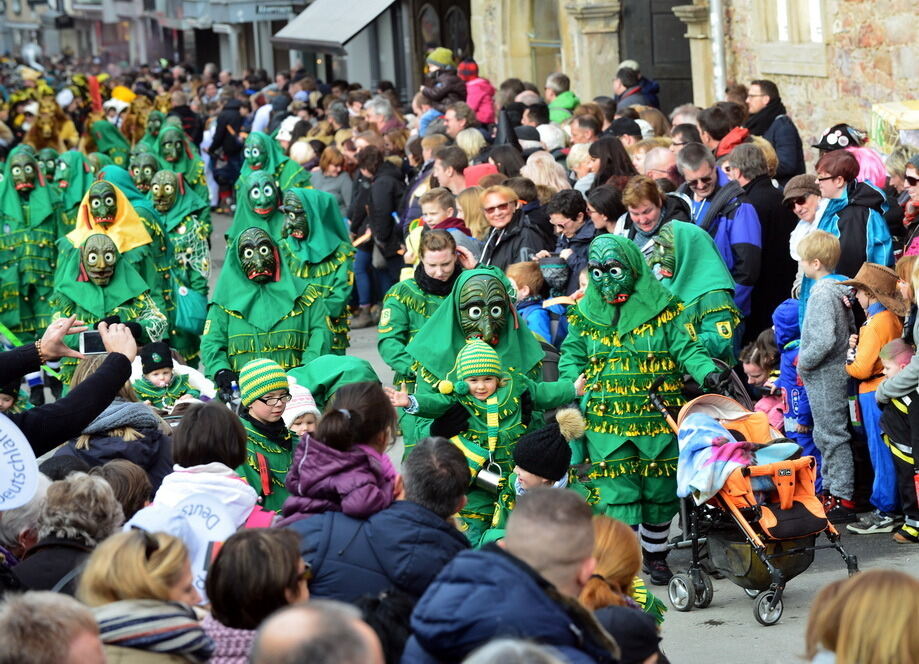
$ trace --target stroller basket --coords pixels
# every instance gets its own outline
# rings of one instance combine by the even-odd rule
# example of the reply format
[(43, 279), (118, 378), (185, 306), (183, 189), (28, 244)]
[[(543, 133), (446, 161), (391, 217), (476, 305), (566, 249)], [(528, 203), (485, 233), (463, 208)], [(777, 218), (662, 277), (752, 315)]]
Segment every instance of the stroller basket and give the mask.
[[(768, 589), (772, 582), (772, 575), (764, 562), (747, 540), (736, 541), (711, 532), (708, 537), (709, 554), (712, 566), (720, 572), (734, 584), (747, 589), (760, 591)], [(764, 553), (774, 567), (781, 571), (786, 582), (807, 570), (814, 558), (815, 534), (798, 540), (768, 542)]]

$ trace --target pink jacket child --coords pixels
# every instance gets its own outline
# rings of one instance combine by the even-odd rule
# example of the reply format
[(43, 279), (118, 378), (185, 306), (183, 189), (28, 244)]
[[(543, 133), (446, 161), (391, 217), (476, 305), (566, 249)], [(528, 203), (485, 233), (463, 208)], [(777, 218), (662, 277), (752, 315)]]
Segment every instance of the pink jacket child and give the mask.
[(474, 60), (468, 59), (459, 64), (457, 71), (458, 76), (465, 81), (467, 94), (466, 102), (475, 113), (477, 120), (482, 124), (493, 124), (496, 118), (494, 99), (495, 90), (492, 84), (486, 79), (478, 76), (478, 67)]

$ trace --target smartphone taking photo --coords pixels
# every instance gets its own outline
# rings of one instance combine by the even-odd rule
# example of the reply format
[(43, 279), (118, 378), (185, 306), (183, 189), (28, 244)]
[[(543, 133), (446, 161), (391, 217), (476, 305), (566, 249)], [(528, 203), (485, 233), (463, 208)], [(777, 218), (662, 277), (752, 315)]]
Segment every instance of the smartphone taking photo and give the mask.
[(100, 332), (96, 330), (91, 331), (81, 332), (79, 340), (79, 350), (81, 354), (88, 355), (102, 354), (107, 352), (104, 345)]

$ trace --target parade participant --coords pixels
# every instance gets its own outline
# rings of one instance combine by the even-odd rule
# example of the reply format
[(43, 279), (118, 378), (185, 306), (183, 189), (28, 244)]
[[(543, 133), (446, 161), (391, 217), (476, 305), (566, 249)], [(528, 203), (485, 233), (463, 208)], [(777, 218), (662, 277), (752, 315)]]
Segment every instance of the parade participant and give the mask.
[(232, 223), (226, 235), (228, 241), (232, 242), (245, 228), (256, 227), (266, 230), (275, 242), (280, 242), (286, 224), (284, 214), (280, 209), (281, 193), (270, 174), (258, 171), (251, 174), (244, 183), (240, 176), (239, 193), (237, 197), (237, 206)]
[(98, 174), (104, 166), (111, 165), (115, 163), (108, 155), (101, 152), (96, 152), (94, 151), (87, 154), (87, 159), (90, 163), (94, 174)]
[(105, 155), (110, 158), (115, 165), (126, 167), (131, 146), (115, 124), (107, 120), (98, 120), (90, 125), (90, 135), (96, 147), (94, 151)]
[(200, 397), (200, 392), (189, 385), (188, 375), (175, 372), (171, 348), (166, 342), (153, 342), (145, 345), (140, 349), (139, 354), (141, 358), (143, 376), (138, 380), (134, 381), (132, 385), (139, 399), (149, 402), (152, 407), (162, 410), (170, 408), (178, 401), (187, 395), (194, 398)]
[(152, 183), (152, 178), (161, 168), (161, 164), (158, 158), (152, 152), (146, 151), (142, 151), (132, 155), (129, 171), (135, 186), (141, 193), (145, 195), (149, 193)]
[(147, 146), (150, 151), (156, 151), (158, 144), (158, 137), (165, 119), (165, 114), (161, 111), (154, 109), (149, 112), (147, 116), (144, 136), (138, 142), (138, 144)]
[(677, 443), (672, 429), (648, 401), (648, 392), (654, 380), (664, 375), (666, 379), (659, 389), (660, 398), (670, 407), (682, 404), (683, 373), (688, 373), (709, 390), (719, 386), (723, 377), (704, 350), (679, 321), (683, 305), (655, 280), (635, 243), (622, 236), (603, 234), (593, 240), (588, 251), (590, 278), (584, 297), (568, 311), (569, 333), (564, 342), (559, 367), (560, 376), (570, 381), (585, 371), (589, 388), (582, 405), (587, 421), (586, 443), (574, 452), (574, 480), (585, 490), (595, 510), (639, 527), (646, 563), (653, 584), (666, 584), (672, 575), (666, 563), (668, 524), (678, 509), (676, 490)]
[[(532, 407), (538, 410), (556, 408), (572, 401), (584, 393), (585, 377), (579, 376), (575, 381), (537, 382), (503, 367), (495, 349), (480, 339), (470, 339), (457, 355), (454, 367), (438, 385), (438, 392), (412, 395), (386, 388), (392, 405), (405, 408), (406, 412), (432, 418), (444, 414), (453, 404), (459, 404), (468, 414), (468, 421), (464, 430), (451, 439), (463, 452), (474, 478), (473, 485), (467, 493), (467, 504), (459, 511), (460, 529), (475, 547), (482, 543), (482, 536), (491, 525), (495, 514), (498, 495), (515, 466), (513, 455), (516, 442), (527, 430), (528, 422), (524, 421), (523, 404), (525, 392), (530, 394)], [(493, 485), (488, 487), (485, 477), (491, 477)]]
[[(157, 145), (153, 152), (160, 160), (162, 167), (182, 174), (187, 185), (192, 189), (205, 201), (209, 201), (209, 194), (203, 161), (197, 155), (181, 126), (176, 126), (166, 121), (157, 137)], [(204, 220), (207, 227), (207, 236), (211, 232), (210, 207), (206, 211)]]
[(347, 306), (352, 290), (352, 265), (355, 251), (340, 213), (335, 197), (331, 194), (314, 189), (293, 188), (284, 192), (283, 207), (285, 218), (282, 234), (281, 252), (293, 272), (321, 292), (328, 312), (332, 334), (331, 353), (344, 354), (349, 345), (349, 321)]
[(201, 355), (208, 377), (213, 379), (222, 392), (228, 392), (239, 371), (247, 362), (256, 358), (268, 358), (282, 366), (285, 370), (304, 365), (329, 351), (330, 335), (325, 307), (318, 289), (309, 287), (281, 263), (277, 246), (265, 230), (253, 227), (243, 231), (235, 243), (229, 247), (224, 265), (211, 300), (201, 342)]
[(94, 179), (93, 169), (87, 158), (80, 152), (73, 150), (62, 153), (57, 162), (55, 173), (53, 178), (61, 193), (62, 217), (67, 228), (62, 234), (72, 230), (75, 223), (78, 209), (85, 193)]
[(53, 181), (54, 175), (57, 165), (57, 161), (59, 157), (58, 151), (53, 148), (47, 147), (39, 150), (37, 157), (41, 171), (45, 179), (49, 183)]
[(239, 193), (241, 183), (245, 182), (249, 175), (258, 171), (269, 173), (280, 191), (285, 191), (290, 188), (299, 187), (305, 188), (310, 186), (310, 173), (296, 162), (286, 156), (278, 143), (267, 134), (259, 131), (253, 131), (247, 136), (243, 152), (244, 160), (239, 178), (237, 182), (237, 193)]
[(683, 302), (684, 308), (679, 319), (692, 337), (700, 342), (710, 357), (722, 360), (730, 367), (736, 363), (734, 349), (734, 332), (742, 318), (733, 300), (734, 280), (724, 263), (711, 237), (702, 229), (692, 224), (672, 220), (663, 225), (652, 238), (654, 246), (647, 260), (649, 266), (662, 285)]

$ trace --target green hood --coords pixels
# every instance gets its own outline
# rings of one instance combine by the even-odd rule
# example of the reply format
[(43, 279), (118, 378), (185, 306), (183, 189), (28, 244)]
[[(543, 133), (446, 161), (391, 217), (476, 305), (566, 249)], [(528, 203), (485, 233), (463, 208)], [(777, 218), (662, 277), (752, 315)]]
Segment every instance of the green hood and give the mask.
[[(503, 272), (494, 267), (482, 267), (472, 270), (464, 270), (456, 280), (451, 292), (407, 346), (406, 351), (427, 370), (439, 379), (444, 379), (453, 367), (458, 353), (467, 343), (459, 321), (459, 294), (466, 281), (477, 275), (495, 276), (504, 284), (507, 291), (511, 293), (511, 287)], [(526, 374), (541, 362), (545, 354), (540, 344), (521, 318), (517, 316), (513, 300), (508, 297), (508, 312), (510, 316), (495, 348), (505, 368)]]
[(679, 221), (668, 222), (674, 232), (674, 246), (675, 268), (673, 277), (660, 279), (660, 283), (687, 306), (710, 291), (718, 290), (734, 291), (734, 280), (723, 261), (711, 236), (695, 224)]
[(288, 372), (288, 376), (296, 380), (297, 384), (310, 390), (319, 410), (324, 410), (325, 406), (337, 390), (345, 385), (358, 382), (372, 382), (381, 383), (372, 366), (367, 360), (353, 356), (324, 355), (317, 358), (305, 366), (294, 368)]
[[(12, 157), (26, 149), (22, 146), (17, 146), (9, 154), (3, 166), (3, 178), (0, 182), (0, 219), (4, 219), (8, 223), (12, 220), (10, 231), (24, 228), (26, 221), (23, 211), (22, 200), (16, 191), (11, 174), (11, 165)], [(36, 174), (36, 185), (29, 197), (29, 215), (28, 228), (35, 228), (39, 226), (54, 213), (55, 200), (51, 185), (39, 170)]]
[[(252, 227), (261, 228), (267, 231), (277, 245), (281, 243), (281, 234), (284, 224), (284, 214), (278, 208), (267, 220), (255, 212), (248, 194), (248, 190), (251, 186), (250, 182), (251, 178), (261, 178), (263, 171), (251, 171), (249, 178), (244, 179), (241, 175), (237, 182), (236, 209), (231, 226), (227, 232), (227, 238), (232, 242), (246, 229)], [(264, 177), (274, 182), (273, 176), (265, 172)], [(279, 197), (282, 195), (279, 189)], [(280, 200), (277, 206), (280, 207)]]
[[(611, 240), (617, 245), (618, 259), (636, 274), (634, 293), (623, 303), (616, 305), (608, 304), (602, 297), (593, 280), (589, 280), (584, 296), (577, 305), (580, 313), (595, 325), (608, 328), (620, 334), (628, 333), (654, 318), (674, 301), (674, 296), (658, 282), (649, 269), (641, 252), (633, 241), (625, 237), (608, 234), (596, 236), (592, 242), (596, 242), (600, 239)], [(614, 326), (613, 315), (618, 308), (619, 316)]]
[(80, 204), (85, 193), (93, 181), (92, 166), (82, 153), (73, 150), (63, 152), (59, 158), (67, 165), (66, 178), (69, 186), (60, 189), (62, 201), (65, 210), (69, 211), (76, 207)]
[[(209, 209), (209, 203), (203, 199), (193, 188), (189, 186), (183, 176), (180, 181), (181, 185), (174, 206), (164, 215), (158, 212), (157, 213), (163, 221), (164, 230), (171, 231), (182, 223), (187, 216), (196, 214), (201, 218), (205, 210)], [(152, 202), (148, 197), (148, 202), (154, 210)]]
[(139, 214), (143, 213), (146, 218), (154, 220), (161, 224), (161, 216), (156, 210), (150, 200), (138, 190), (127, 170), (121, 167), (113, 165), (103, 167), (99, 179), (110, 182), (122, 191), (135, 210)]
[(67, 252), (57, 273), (57, 280), (55, 284), (55, 292), (68, 298), (79, 308), (89, 313), (99, 321), (121, 305), (148, 291), (148, 285), (123, 254), (118, 262), (111, 282), (105, 287), (101, 287), (89, 281), (82, 275), (81, 264), (81, 253), (78, 247)]
[(101, 120), (92, 124), (90, 131), (96, 143), (98, 151), (105, 154), (111, 158), (114, 164), (123, 167), (127, 167), (130, 148), (130, 144), (116, 126), (107, 120)]
[[(183, 175), (187, 182), (194, 182), (198, 179), (200, 159), (196, 155), (185, 132), (181, 128), (164, 122), (160, 132), (153, 152), (160, 161), (162, 168), (174, 171)], [(177, 130), (182, 135), (184, 149), (180, 153), (179, 161), (173, 163), (168, 162), (163, 156), (162, 144), (165, 137)]]
[(567, 91), (558, 95), (552, 102), (548, 104), (550, 112), (550, 120), (555, 123), (562, 122), (571, 116), (573, 110), (581, 103), (578, 98), (572, 91)]
[[(254, 131), (250, 133), (248, 137), (259, 137), (263, 140), (261, 142), (267, 149), (267, 155), (265, 165), (259, 170), (270, 174), (277, 180), (284, 165), (289, 159), (283, 152), (279, 144), (267, 133)], [(240, 179), (246, 178), (255, 171), (244, 159), (240, 174)]]
[(345, 228), (337, 202), (333, 195), (323, 191), (312, 189), (295, 188), (290, 190), (300, 199), (306, 212), (309, 225), (309, 234), (307, 238), (300, 240), (290, 237), (284, 239), (285, 244), (296, 257), (307, 263), (314, 264), (319, 263), (341, 247), (342, 243), (350, 243), (350, 238)]

